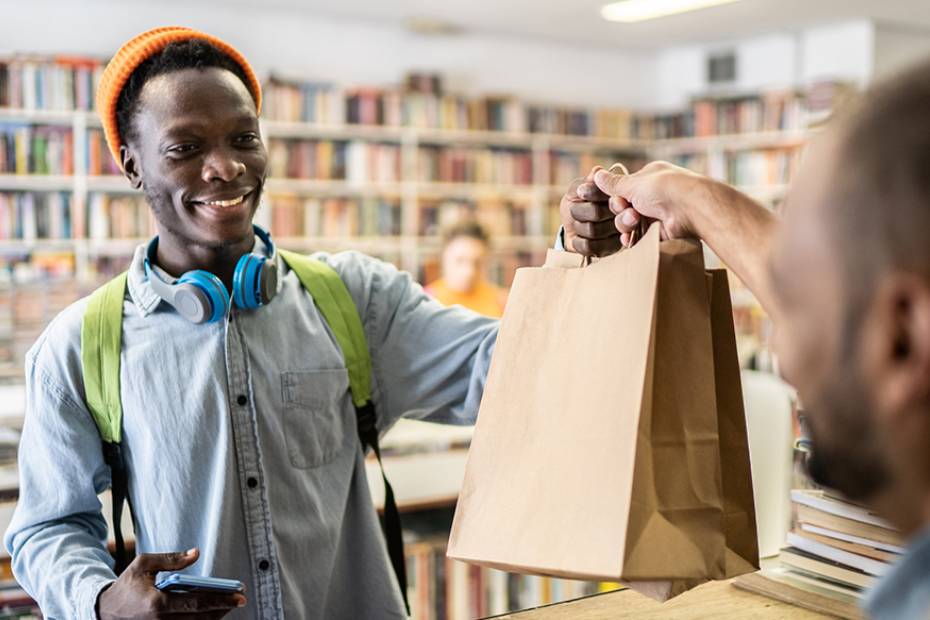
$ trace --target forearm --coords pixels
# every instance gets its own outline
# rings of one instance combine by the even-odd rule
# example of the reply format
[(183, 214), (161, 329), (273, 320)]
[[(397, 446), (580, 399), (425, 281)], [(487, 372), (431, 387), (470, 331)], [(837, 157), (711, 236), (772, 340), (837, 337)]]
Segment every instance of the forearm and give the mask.
[(768, 271), (768, 263), (773, 241), (779, 225), (779, 218), (756, 201), (728, 185), (702, 178), (697, 190), (696, 207), (690, 214), (694, 231), (745, 284), (771, 316), (775, 314), (775, 301)]
[(9, 536), (8, 546), (12, 552), (12, 568), (17, 579), (28, 593), (37, 600), (48, 617), (64, 617), (85, 620), (95, 618), (94, 608), (99, 592), (115, 578), (110, 556), (101, 543), (100, 534), (106, 531), (102, 518), (98, 524), (96, 516), (82, 515), (67, 520), (39, 525)]

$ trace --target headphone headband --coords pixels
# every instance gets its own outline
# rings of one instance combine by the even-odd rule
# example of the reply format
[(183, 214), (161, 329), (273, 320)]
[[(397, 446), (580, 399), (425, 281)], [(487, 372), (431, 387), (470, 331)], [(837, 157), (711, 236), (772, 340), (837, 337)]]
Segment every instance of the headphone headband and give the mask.
[[(145, 271), (154, 292), (186, 318), (194, 323), (215, 322), (225, 316), (230, 306), (230, 296), (225, 286), (216, 275), (204, 270), (189, 271), (175, 280), (157, 265), (158, 236), (154, 236), (147, 246), (143, 263)], [(269, 302), (276, 294), (277, 282), (276, 251), (270, 234), (253, 223), (253, 231), (264, 244), (265, 257), (250, 252), (242, 256), (237, 263), (233, 278), (233, 300), (238, 307), (245, 309), (257, 308)]]

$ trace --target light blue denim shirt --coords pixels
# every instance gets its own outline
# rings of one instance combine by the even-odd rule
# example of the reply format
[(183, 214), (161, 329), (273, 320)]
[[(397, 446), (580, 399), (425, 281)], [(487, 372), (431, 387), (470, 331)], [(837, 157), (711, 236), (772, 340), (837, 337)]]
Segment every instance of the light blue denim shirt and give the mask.
[[(135, 510), (137, 547), (140, 552), (165, 552), (200, 547), (202, 558), (185, 572), (239, 579), (247, 584), (248, 605), (228, 617), (293, 619), (396, 618), (406, 617), (370, 496), (342, 355), (330, 330), (294, 274), (279, 260), (280, 285), (270, 305), (254, 311), (232, 311), (227, 320), (205, 325), (190, 324), (156, 296), (145, 278), (140, 247), (133, 258), (125, 302), (120, 376), (130, 495)], [(92, 619), (98, 591), (115, 578), (105, 544), (107, 532), (97, 495), (110, 485), (98, 432), (85, 404), (80, 358), (80, 329), (86, 298), (65, 309), (48, 327), (27, 356), (27, 408), (20, 451), (20, 500), (4, 540), (17, 579), (49, 618)], [(401, 416), (454, 424), (474, 423), (499, 324), (459, 307), (445, 308), (429, 298), (410, 276), (385, 263), (354, 252), (316, 256), (338, 270), (362, 316), (373, 364), (373, 394), (382, 433)]]
[(873, 588), (868, 594), (863, 605), (872, 620), (927, 620), (930, 616), (930, 528), (926, 528), (909, 546), (907, 552)]

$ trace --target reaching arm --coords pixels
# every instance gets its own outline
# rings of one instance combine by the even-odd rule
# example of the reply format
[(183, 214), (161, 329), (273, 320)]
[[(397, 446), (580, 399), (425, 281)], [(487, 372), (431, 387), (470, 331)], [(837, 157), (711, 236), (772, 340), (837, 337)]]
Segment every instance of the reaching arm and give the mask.
[(471, 424), (475, 421), (497, 332), (498, 321), (459, 307), (445, 307), (427, 295), (411, 276), (384, 262), (353, 252), (347, 252), (322, 258), (339, 271), (362, 314), (372, 360), (374, 396), (381, 431), (387, 430), (400, 416), (448, 424)]

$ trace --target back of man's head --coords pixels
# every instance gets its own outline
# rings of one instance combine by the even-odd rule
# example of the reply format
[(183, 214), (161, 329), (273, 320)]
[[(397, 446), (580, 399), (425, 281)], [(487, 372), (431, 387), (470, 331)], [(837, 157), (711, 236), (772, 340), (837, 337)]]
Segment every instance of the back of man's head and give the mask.
[(838, 119), (841, 124), (838, 138), (836, 184), (831, 193), (837, 221), (835, 242), (842, 253), (848, 282), (858, 292), (855, 302), (861, 302), (875, 286), (882, 273), (889, 269), (905, 270), (930, 279), (930, 59), (877, 84)]

